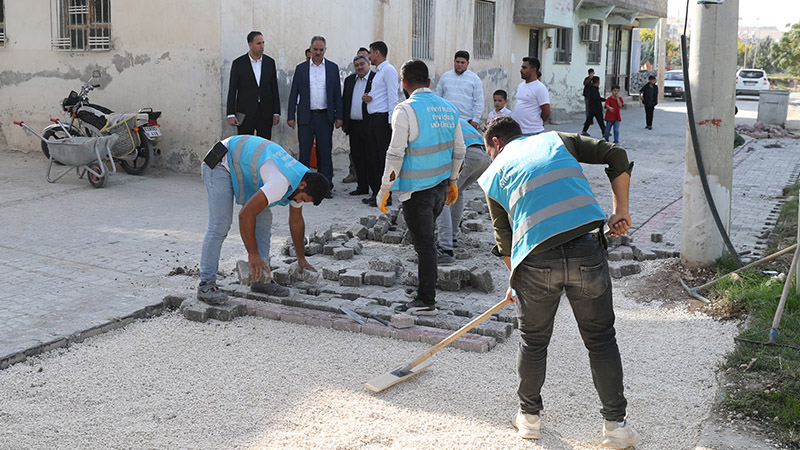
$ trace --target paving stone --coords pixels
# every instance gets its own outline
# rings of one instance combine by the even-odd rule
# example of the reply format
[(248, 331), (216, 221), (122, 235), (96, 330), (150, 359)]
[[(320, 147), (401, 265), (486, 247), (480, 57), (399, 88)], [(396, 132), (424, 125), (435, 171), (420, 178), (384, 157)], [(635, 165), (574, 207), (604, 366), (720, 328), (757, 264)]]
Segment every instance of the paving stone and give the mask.
[(231, 300), (226, 303), (221, 305), (213, 305), (208, 308), (208, 317), (212, 319), (223, 321), (232, 321), (234, 318), (243, 316), (247, 314), (247, 309), (245, 305), (240, 302), (233, 300)]
[(486, 293), (490, 293), (494, 291), (493, 279), (489, 270), (480, 270), (476, 267), (469, 271), (470, 275), (470, 285), (474, 288), (482, 292)]
[(478, 232), (483, 231), (483, 222), (480, 220), (466, 220), (461, 222), (461, 229), (465, 231)]
[(278, 297), (288, 297), (291, 293), (290, 289), (286, 287), (276, 283), (268, 283), (252, 282), (251, 285), (251, 291), (265, 294), (269, 296)]
[(344, 247), (352, 249), (354, 253), (354, 255), (361, 255), (363, 250), (363, 246), (358, 238), (352, 238), (352, 239), (345, 243), (344, 242)]
[(417, 286), (419, 285), (419, 281), (417, 272), (413, 272), (409, 271), (410, 272), (407, 272), (403, 280), (403, 284), (405, 285), (412, 286)]
[(189, 298), (181, 304), (180, 311), (187, 320), (198, 322), (206, 322), (209, 317), (208, 305), (194, 298), (195, 299)]
[(391, 318), (391, 325), (396, 328), (401, 329), (413, 327), (415, 323), (414, 317), (408, 314), (394, 314)]
[(324, 246), (322, 243), (312, 242), (305, 246), (304, 251), (305, 256), (311, 256), (323, 253)]
[(658, 243), (663, 241), (663, 234), (659, 233), (652, 233), (650, 237), (652, 242)]
[(641, 272), (641, 266), (636, 263), (629, 263), (612, 266), (610, 268), (610, 273), (613, 278), (620, 278), (631, 275), (636, 274)]
[(435, 284), (438, 288), (444, 291), (456, 292), (461, 290), (463, 286), (461, 280), (440, 280)]
[(483, 353), (483, 352), (487, 352), (496, 345), (496, 339), (488, 336), (480, 336), (468, 333), (460, 337), (451, 344), (455, 348), (467, 351)]
[(334, 256), (333, 254), (335, 260), (345, 260), (352, 259), (354, 255), (353, 249), (344, 247), (339, 247), (334, 250)]
[(337, 319), (330, 312), (320, 311), (309, 311), (307, 314), (308, 318), (306, 324), (314, 326), (318, 326), (328, 328), (333, 328), (333, 322)]
[(462, 215), (462, 220), (471, 220), (478, 219), (479, 215), (476, 211), (472, 210), (464, 210), (463, 214)]
[(629, 245), (633, 242), (633, 238), (629, 235), (625, 234), (620, 236), (620, 245)]
[(369, 269), (380, 272), (394, 272), (397, 277), (401, 276), (404, 270), (403, 262), (398, 257), (393, 256), (389, 257), (374, 257), (369, 260), (368, 265)]
[[(420, 342), (431, 345), (435, 345), (439, 343), (448, 337), (450, 333), (445, 331), (434, 328), (426, 327), (418, 327), (417, 333), (419, 334), (420, 338)], [(455, 342), (449, 344), (452, 346)]]
[(292, 281), (300, 281), (308, 283), (312, 285), (318, 284), (321, 278), (321, 273), (311, 270), (305, 269), (301, 274), (299, 265), (296, 261), (287, 268), (291, 277)]
[(407, 228), (404, 214), (398, 214), (394, 221), (393, 221), (397, 227), (397, 228), (402, 229), (403, 229)]
[(306, 324), (308, 320), (308, 317), (302, 309), (302, 308), (287, 308), (282, 311), (281, 316), (281, 321), (292, 323), (302, 324)]
[(633, 247), (634, 259), (638, 261), (653, 260), (657, 259), (656, 254), (652, 250), (644, 248)]
[(332, 227), (328, 227), (325, 231), (315, 231), (312, 236), (310, 240), (315, 243), (324, 244), (328, 243), (332, 238), (333, 232)]
[(238, 259), (235, 270), (240, 284), (246, 286), (254, 281), (269, 282), (271, 278), (271, 275), (265, 272), (257, 279), (253, 279), (251, 276), (251, 272), (249, 263), (247, 261), (239, 260)]
[(295, 247), (293, 245), (288, 247), (287, 248), (286, 254), (291, 257), (296, 257), (297, 255)]
[(357, 332), (362, 332), (362, 325), (358, 323), (351, 319), (340, 318), (342, 319), (337, 319), (332, 322), (332, 328), (336, 330), (344, 331)]
[(273, 280), (277, 283), (281, 285), (287, 286), (292, 283), (292, 278), (289, 271), (288, 267), (282, 267), (271, 271)]
[(369, 321), (362, 325), (361, 326), (361, 332), (369, 335), (373, 335), (385, 337), (392, 337), (393, 330), (389, 327), (387, 327), (374, 321)]
[(383, 327), (391, 333), (391, 337), (397, 339), (409, 342), (420, 342), (420, 331), (413, 328), (405, 329), (391, 329), (388, 327)]
[(347, 269), (333, 270), (329, 269), (325, 267), (323, 267), (322, 271), (322, 275), (324, 279), (332, 281), (338, 281), (339, 279), (339, 274), (346, 270)]
[(441, 282), (442, 281), (454, 281), (469, 280), (469, 274), (467, 270), (462, 266), (456, 265), (451, 266), (438, 266), (437, 271), (437, 280)]
[(337, 241), (332, 241), (324, 245), (323, 249), (323, 253), (324, 255), (333, 256), (334, 254), (334, 250), (337, 248), (341, 247), (343, 245), (343, 241), (341, 241), (335, 240)]
[(488, 214), (488, 207), (485, 200), (479, 199), (475, 199), (467, 202), (466, 207), (480, 214)]
[(370, 270), (364, 273), (364, 284), (369, 285), (375, 285), (379, 286), (390, 287), (394, 285), (396, 280), (396, 275), (394, 271), (390, 272), (381, 272)]
[(363, 225), (358, 223), (353, 225), (347, 229), (347, 236), (350, 238), (357, 237), (362, 240), (367, 239), (368, 229)]
[(454, 255), (457, 260), (464, 260), (469, 259), (473, 256), (470, 252), (465, 249), (458, 248), (454, 250)]
[(360, 218), (360, 223), (367, 228), (371, 228), (375, 226), (378, 220), (377, 216), (373, 215), (368, 216)]
[(340, 273), (339, 278), (339, 282), (341, 286), (358, 287), (362, 285), (362, 273), (353, 270), (349, 270), (343, 273)]
[(400, 244), (403, 240), (403, 233), (396, 231), (390, 231), (383, 235), (382, 242), (389, 244)]

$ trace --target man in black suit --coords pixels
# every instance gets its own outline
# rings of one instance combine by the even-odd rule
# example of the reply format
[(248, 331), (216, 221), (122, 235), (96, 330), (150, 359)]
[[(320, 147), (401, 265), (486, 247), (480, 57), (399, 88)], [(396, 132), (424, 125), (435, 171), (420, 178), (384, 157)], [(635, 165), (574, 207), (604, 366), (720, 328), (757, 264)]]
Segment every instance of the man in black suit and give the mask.
[(311, 59), (296, 66), (292, 82), (288, 104), (288, 126), (295, 129), (295, 111), (297, 115), (298, 137), (300, 162), (309, 167), (312, 148), (316, 137), (317, 170), (329, 180), (331, 188), (333, 188), (332, 141), (333, 128), (341, 128), (343, 120), (342, 99), (340, 88), (341, 84), (338, 65), (325, 59), (326, 42), (323, 36), (313, 36), (311, 43)]
[(349, 195), (364, 195), (369, 194), (369, 184), (367, 168), (367, 153), (369, 146), (368, 142), (367, 107), (362, 98), (365, 92), (368, 92), (374, 73), (370, 69), (370, 64), (367, 51), (363, 48), (353, 60), (355, 73), (348, 76), (344, 82), (343, 101), (344, 120), (342, 130), (349, 136), (350, 146), (350, 158), (356, 173), (357, 188)]
[(267, 139), (271, 139), (271, 131), (273, 126), (279, 124), (280, 114), (280, 106), (275, 62), (272, 58), (264, 54), (264, 40), (260, 31), (252, 31), (247, 36), (247, 41), (250, 49), (248, 53), (237, 58), (232, 62), (227, 104), (227, 121), (232, 126), (237, 126), (237, 135), (250, 135), (254, 134)]

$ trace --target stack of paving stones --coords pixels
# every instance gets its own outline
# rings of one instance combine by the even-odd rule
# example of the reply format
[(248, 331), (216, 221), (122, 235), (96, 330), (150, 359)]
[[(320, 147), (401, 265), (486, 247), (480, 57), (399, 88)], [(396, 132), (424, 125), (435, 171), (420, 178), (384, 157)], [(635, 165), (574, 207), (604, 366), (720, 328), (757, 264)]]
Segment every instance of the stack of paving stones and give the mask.
[(663, 243), (663, 235), (659, 233), (652, 233), (650, 237), (650, 243), (642, 244), (634, 244), (632, 237), (627, 235), (619, 236), (609, 239), (608, 254), (609, 267), (611, 276), (618, 279), (627, 276), (640, 273), (641, 269), (639, 262), (649, 260), (677, 257), (680, 257), (680, 252), (662, 248), (672, 246), (668, 243)]

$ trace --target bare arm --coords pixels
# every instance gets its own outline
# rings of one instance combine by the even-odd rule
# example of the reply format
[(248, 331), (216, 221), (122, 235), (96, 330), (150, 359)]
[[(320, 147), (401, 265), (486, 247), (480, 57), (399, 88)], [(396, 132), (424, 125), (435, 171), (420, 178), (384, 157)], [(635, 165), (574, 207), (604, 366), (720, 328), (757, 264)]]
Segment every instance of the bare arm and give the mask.
[(551, 111), (550, 104), (544, 104), (540, 106), (542, 113), (541, 111), (541, 116), (543, 123), (547, 123), (551, 114)]
[(308, 263), (305, 257), (304, 250), (305, 226), (304, 220), (302, 212), (302, 208), (296, 208), (290, 206), (289, 221), (290, 234), (296, 251), (299, 268), (301, 273), (307, 268), (315, 272), (316, 270), (312, 265)]
[[(248, 255), (248, 260), (253, 278), (259, 278), (264, 273), (269, 273), (269, 269), (259, 254), (255, 233), (255, 229), (256, 217), (262, 212), (269, 202), (263, 191), (258, 190), (247, 202), (239, 213), (239, 226), (240, 234)], [(269, 255), (264, 256), (269, 257)]]
[(609, 230), (611, 237), (625, 234), (631, 226), (631, 218), (629, 214), (629, 197), (630, 173), (624, 172), (611, 180), (612, 196), (612, 206), (613, 210), (608, 222)]

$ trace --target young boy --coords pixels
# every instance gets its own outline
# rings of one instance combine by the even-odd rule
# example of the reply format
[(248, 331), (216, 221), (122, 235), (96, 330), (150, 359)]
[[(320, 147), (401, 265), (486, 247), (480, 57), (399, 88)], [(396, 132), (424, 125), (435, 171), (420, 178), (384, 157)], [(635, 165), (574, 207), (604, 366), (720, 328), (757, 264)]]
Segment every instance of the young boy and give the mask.
[(493, 94), (494, 110), (489, 113), (487, 121), (491, 119), (496, 116), (501, 115), (512, 116), (512, 111), (506, 108), (507, 100), (507, 92), (504, 90), (496, 90)]
[(613, 126), (614, 138), (614, 143), (619, 145), (619, 127), (621, 120), (621, 110), (624, 104), (624, 100), (619, 95), (620, 89), (620, 85), (612, 85), (612, 95), (606, 99), (605, 108), (606, 111), (605, 115), (606, 127), (604, 137), (607, 142), (612, 128)]

